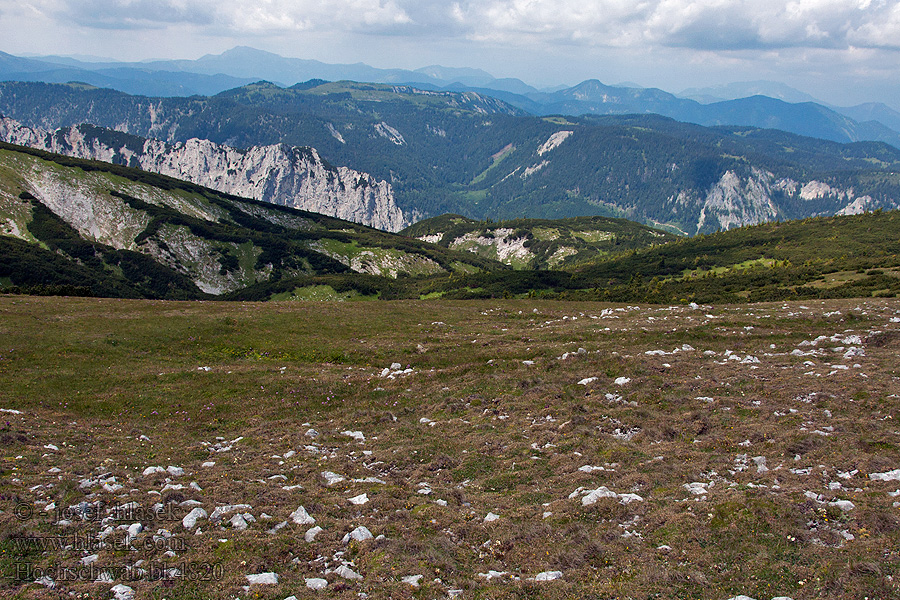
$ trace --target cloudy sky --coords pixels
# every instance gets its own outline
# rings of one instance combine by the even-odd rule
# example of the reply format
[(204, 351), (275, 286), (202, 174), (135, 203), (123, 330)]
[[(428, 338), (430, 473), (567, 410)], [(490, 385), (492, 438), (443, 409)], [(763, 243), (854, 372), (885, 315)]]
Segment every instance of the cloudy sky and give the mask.
[(833, 104), (849, 105), (866, 101), (883, 101), (900, 110), (900, 0), (262, 0), (0, 0), (0, 50), (14, 54), (92, 55), (127, 60), (158, 58), (195, 58), (243, 44), (287, 56), (333, 62), (364, 62), (379, 67), (417, 68), (433, 64), (479, 67), (499, 77), (517, 77), (533, 85), (573, 84), (591, 77), (613, 85), (627, 81), (677, 92), (685, 88), (764, 79), (783, 82)]

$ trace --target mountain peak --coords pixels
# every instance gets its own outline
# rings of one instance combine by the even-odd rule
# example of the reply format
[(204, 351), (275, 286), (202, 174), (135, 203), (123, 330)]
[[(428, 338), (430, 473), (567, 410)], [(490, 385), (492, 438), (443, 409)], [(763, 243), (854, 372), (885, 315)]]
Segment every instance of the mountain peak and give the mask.
[(284, 58), (277, 54), (247, 46), (236, 46), (217, 55), (206, 55), (211, 57), (228, 58), (233, 58), (238, 57), (243, 58), (254, 57), (277, 58)]

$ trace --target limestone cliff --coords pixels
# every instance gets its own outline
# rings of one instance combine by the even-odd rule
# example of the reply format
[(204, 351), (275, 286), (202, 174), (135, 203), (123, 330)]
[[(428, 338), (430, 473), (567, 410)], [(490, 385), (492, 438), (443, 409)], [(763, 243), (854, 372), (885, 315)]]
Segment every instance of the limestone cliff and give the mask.
[(325, 162), (313, 148), (302, 148), (280, 145), (262, 146), (241, 150), (199, 139), (173, 144), (151, 139), (146, 139), (88, 125), (83, 125), (51, 131), (27, 127), (9, 118), (0, 118), (0, 140), (70, 156), (126, 165), (188, 181), (227, 193), (332, 216), (393, 232), (399, 231), (411, 223), (396, 203), (391, 185), (368, 174), (345, 167), (334, 167)]

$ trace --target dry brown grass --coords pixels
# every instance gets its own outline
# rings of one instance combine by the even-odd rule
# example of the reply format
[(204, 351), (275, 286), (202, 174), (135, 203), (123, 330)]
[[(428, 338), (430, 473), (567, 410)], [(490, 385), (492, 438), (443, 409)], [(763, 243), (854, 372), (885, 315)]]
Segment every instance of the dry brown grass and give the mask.
[[(462, 589), (464, 598), (727, 598), (742, 593), (755, 598), (897, 597), (899, 522), (897, 483), (873, 480), (868, 475), (900, 468), (897, 393), (900, 303), (884, 300), (713, 307), (634, 307), (518, 301), (451, 303), (284, 304), (154, 303), (86, 299), (0, 298), (0, 408), (23, 411), (0, 413), (0, 537), (4, 595), (23, 598), (110, 597), (110, 585), (77, 577), (50, 590), (23, 575), (20, 564), (57, 574), (94, 552), (101, 567), (184, 565), (189, 572), (167, 579), (117, 577), (145, 598), (265, 598), (306, 597), (435, 598)], [(67, 507), (100, 500), (112, 505), (163, 503), (166, 519), (138, 519), (146, 528), (129, 551), (120, 543), (90, 550), (38, 549), (34, 538), (94, 537), (106, 525), (88, 520), (60, 526), (46, 504)], [(180, 525), (193, 499), (207, 509), (244, 502), (256, 520), (244, 532), (200, 520), (200, 536)], [(308, 527), (292, 524), (267, 534), (302, 504), (324, 529), (311, 544), (302, 539)], [(642, 498), (625, 504), (617, 497), (582, 506), (583, 493), (601, 487)], [(244, 589), (247, 573), (278, 572), (279, 585)], [(359, 525), (381, 539), (343, 544), (342, 537)], [(140, 474), (152, 465), (184, 467), (185, 476)], [(345, 560), (364, 578), (347, 580), (332, 572)], [(81, 481), (113, 477), (122, 488), (112, 492)], [(395, 361), (415, 372), (389, 379), (380, 374)], [(340, 362), (315, 362), (308, 351), (340, 352)], [(328, 592), (307, 591), (304, 578), (327, 578)], [(562, 570), (560, 581), (529, 582), (538, 572)], [(168, 542), (147, 543), (160, 527), (173, 534)], [(423, 575), (419, 589), (402, 582), (402, 576)], [(328, 486), (323, 471), (339, 473), (345, 480)], [(708, 486), (698, 495), (683, 486), (696, 482)], [(369, 502), (356, 506), (348, 500), (364, 492)], [(491, 570), (507, 573), (492, 580), (478, 575)], [(125, 531), (114, 531), (106, 541), (124, 539)], [(362, 431), (362, 443), (342, 432)], [(852, 501), (850, 511), (830, 502)]]

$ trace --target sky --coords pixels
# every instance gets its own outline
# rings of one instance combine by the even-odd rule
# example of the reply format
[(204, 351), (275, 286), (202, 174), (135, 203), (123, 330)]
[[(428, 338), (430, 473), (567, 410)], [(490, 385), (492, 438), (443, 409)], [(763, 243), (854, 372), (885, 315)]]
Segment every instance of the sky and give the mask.
[(673, 92), (740, 81), (770, 80), (784, 83), (832, 104), (846, 106), (869, 101), (883, 102), (900, 111), (900, 0), (456, 0), (0, 0), (0, 50), (17, 55), (73, 55), (106, 57), (129, 61), (163, 58), (196, 58), (244, 45), (286, 56), (335, 63), (363, 62), (381, 68), (418, 68), (430, 65), (482, 68), (497, 77), (515, 77), (535, 86), (571, 85), (590, 78), (609, 84), (632, 82)]

